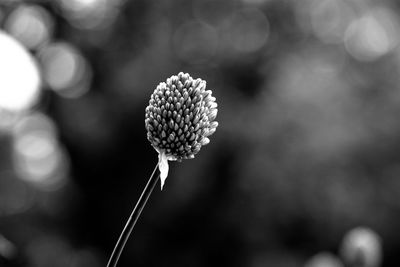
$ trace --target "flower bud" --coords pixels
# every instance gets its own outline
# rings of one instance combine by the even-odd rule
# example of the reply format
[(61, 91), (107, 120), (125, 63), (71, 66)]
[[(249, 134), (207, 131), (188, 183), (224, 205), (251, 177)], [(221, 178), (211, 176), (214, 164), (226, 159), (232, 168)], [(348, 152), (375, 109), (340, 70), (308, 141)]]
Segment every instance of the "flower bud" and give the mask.
[[(218, 124), (215, 120), (218, 111), (215, 97), (212, 96), (212, 90), (206, 90), (206, 82), (200, 78), (194, 79), (187, 73), (180, 72), (178, 75), (174, 75), (159, 84), (152, 94), (148, 105), (145, 111), (145, 126), (147, 130), (147, 138), (155, 149), (159, 153), (160, 165), (168, 169), (168, 163), (160, 161), (189, 159), (193, 158), (200, 150), (202, 146), (206, 145), (210, 142), (209, 138), (216, 130)], [(166, 179), (166, 175), (162, 173), (162, 178)]]

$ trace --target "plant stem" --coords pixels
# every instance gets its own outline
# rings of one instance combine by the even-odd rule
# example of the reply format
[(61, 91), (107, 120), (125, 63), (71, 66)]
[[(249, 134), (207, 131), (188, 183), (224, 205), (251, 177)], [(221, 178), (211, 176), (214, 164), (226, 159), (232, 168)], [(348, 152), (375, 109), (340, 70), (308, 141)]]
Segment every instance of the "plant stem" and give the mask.
[(147, 201), (159, 179), (160, 175), (155, 175), (158, 166), (158, 162), (146, 185), (129, 218), (115, 246), (107, 265), (107, 267), (115, 267), (117, 264), (121, 254), (128, 239)]

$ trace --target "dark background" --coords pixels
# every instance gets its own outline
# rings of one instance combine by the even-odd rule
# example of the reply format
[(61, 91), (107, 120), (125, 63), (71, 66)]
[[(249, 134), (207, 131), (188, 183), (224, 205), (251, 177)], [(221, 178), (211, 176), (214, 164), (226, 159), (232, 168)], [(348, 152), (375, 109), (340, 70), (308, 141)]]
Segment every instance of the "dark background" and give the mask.
[(195, 159), (170, 163), (170, 173), (162, 192), (157, 186), (122, 255), (119, 266), (241, 266), (258, 267), (303, 266), (308, 259), (320, 251), (338, 253), (341, 241), (346, 232), (357, 226), (368, 226), (379, 234), (383, 243), (383, 266), (399, 266), (400, 225), (400, 101), (399, 74), (400, 60), (399, 5), (397, 1), (319, 0), (183, 0), (171, 1), (149, 0), (77, 0), (31, 1), (1, 0), (0, 5), (1, 29), (18, 39), (36, 59), (43, 79), (39, 97), (18, 113), (1, 111), (0, 189), (0, 242), (1, 266), (76, 267), (104, 266), (130, 213), (157, 161), (157, 154), (147, 140), (144, 125), (144, 110), (151, 94), (159, 82), (181, 71), (206, 80), (217, 99), (219, 128)]

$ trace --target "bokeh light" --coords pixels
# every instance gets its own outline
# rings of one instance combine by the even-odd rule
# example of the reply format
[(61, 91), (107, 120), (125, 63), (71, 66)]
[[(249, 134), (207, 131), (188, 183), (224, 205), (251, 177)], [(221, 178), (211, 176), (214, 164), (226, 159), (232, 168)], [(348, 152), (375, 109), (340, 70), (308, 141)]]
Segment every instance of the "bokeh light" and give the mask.
[(63, 186), (66, 182), (69, 164), (65, 153), (61, 146), (58, 144), (55, 127), (52, 121), (44, 115), (37, 113), (28, 116), (22, 119), (15, 127), (14, 133), (13, 150), (14, 155), (13, 158), (15, 171), (22, 180), (29, 182), (41, 189), (46, 190), (56, 190)]
[(90, 89), (92, 76), (90, 67), (85, 59), (76, 48), (69, 44), (62, 42), (51, 43), (40, 50), (39, 55), (39, 59), (43, 69), (43, 77), (48, 86), (58, 94), (64, 97), (73, 98), (79, 97), (86, 93)]
[(13, 244), (7, 239), (2, 235), (0, 235), (0, 255), (6, 259), (13, 258), (16, 256), (17, 252), (17, 250), (14, 244)]
[(14, 10), (7, 18), (4, 28), (8, 32), (18, 40), (26, 47), (30, 49), (36, 49), (45, 43), (49, 42), (50, 39), (53, 33), (54, 23), (50, 14), (44, 8), (37, 5), (21, 5)]
[(18, 113), (4, 109), (0, 109), (0, 132), (8, 134), (11, 131), (13, 127), (21, 117), (21, 116), (25, 116), (24, 115), (23, 113)]
[(115, 0), (111, 1), (103, 0), (58, 0), (59, 3), (65, 15), (71, 24), (78, 28), (90, 30), (100, 30), (110, 26), (115, 19), (117, 14), (118, 14), (119, 8), (123, 0)]
[(315, 255), (309, 260), (305, 263), (304, 267), (344, 267), (343, 263), (340, 260), (340, 259), (331, 253), (327, 252), (321, 252), (316, 255)]
[(358, 60), (363, 61), (373, 61), (385, 55), (391, 51), (399, 44), (400, 39), (400, 35), (397, 30), (400, 26), (398, 17), (389, 9), (385, 8), (376, 8), (370, 10), (363, 15), (352, 22), (347, 29), (345, 35), (345, 45), (348, 53)]
[(382, 243), (381, 239), (378, 234), (371, 229), (366, 227), (357, 227), (348, 232), (343, 238), (340, 253), (343, 259), (348, 266), (355, 266), (376, 267), (380, 267), (382, 260)]
[(41, 82), (38, 66), (33, 58), (23, 46), (13, 38), (3, 31), (0, 31), (0, 73), (2, 73), (0, 81), (0, 109), (4, 109), (16, 112), (28, 109), (38, 100), (40, 86)]

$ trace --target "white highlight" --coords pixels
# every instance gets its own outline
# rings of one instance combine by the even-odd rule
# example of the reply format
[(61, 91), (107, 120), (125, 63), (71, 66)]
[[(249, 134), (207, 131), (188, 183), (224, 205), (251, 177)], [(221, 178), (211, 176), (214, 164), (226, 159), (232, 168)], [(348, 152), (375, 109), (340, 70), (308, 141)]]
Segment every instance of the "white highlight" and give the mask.
[(159, 155), (159, 169), (160, 173), (161, 189), (162, 190), (165, 183), (165, 181), (168, 175), (169, 169), (168, 159), (165, 153), (164, 152), (160, 152)]
[(377, 8), (357, 19), (352, 22), (346, 31), (345, 36), (345, 46), (349, 54), (358, 60), (363, 61), (372, 61), (376, 60), (392, 51), (400, 42), (400, 35), (397, 30), (400, 24), (396, 15), (388, 9), (381, 8)]
[(65, 152), (59, 144), (57, 139), (55, 126), (51, 120), (43, 114), (32, 114), (22, 119), (16, 126), (14, 130), (13, 149), (13, 164), (18, 177), (22, 180), (30, 183), (43, 190), (53, 191), (65, 185), (68, 166), (68, 161)]
[(38, 97), (40, 85), (41, 84), (39, 70), (36, 63), (33, 58), (23, 46), (7, 34), (2, 31), (0, 31), (0, 82), (0, 109), (3, 109), (11, 111), (21, 111), (30, 107), (34, 104)]
[(343, 239), (340, 253), (345, 262), (350, 266), (355, 263), (363, 262), (365, 266), (374, 267), (380, 267), (382, 260), (382, 243), (381, 239), (378, 234), (369, 228), (360, 226), (353, 229), (347, 233)]

